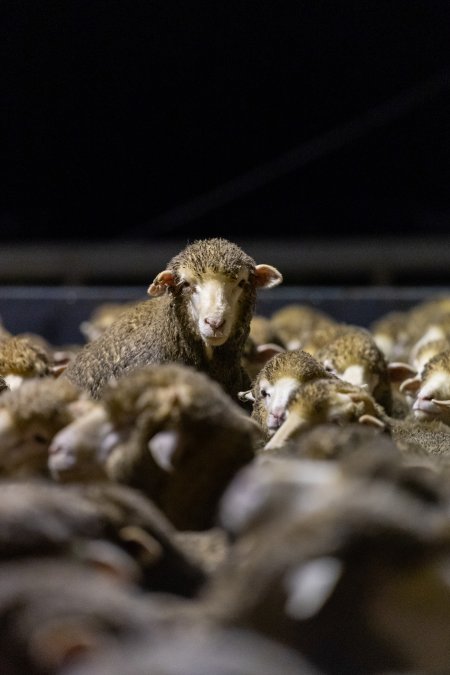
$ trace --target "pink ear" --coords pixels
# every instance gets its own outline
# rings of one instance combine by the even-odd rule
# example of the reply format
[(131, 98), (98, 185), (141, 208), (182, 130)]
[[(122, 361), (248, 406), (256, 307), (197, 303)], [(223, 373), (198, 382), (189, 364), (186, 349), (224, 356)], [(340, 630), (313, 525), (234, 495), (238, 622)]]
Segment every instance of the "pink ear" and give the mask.
[(390, 381), (394, 383), (397, 382), (402, 382), (409, 378), (414, 377), (417, 373), (416, 369), (415, 369), (409, 364), (401, 362), (389, 362), (388, 365), (388, 373)]
[(154, 297), (162, 295), (169, 286), (175, 286), (175, 278), (174, 273), (170, 270), (164, 270), (157, 275), (147, 290), (147, 292), (150, 296)]
[(400, 386), (399, 389), (401, 393), (406, 392), (414, 394), (420, 389), (421, 383), (421, 379), (419, 375), (416, 375), (415, 377), (404, 380)]
[(278, 285), (283, 281), (283, 277), (281, 273), (274, 267), (266, 264), (260, 264), (255, 266), (255, 274), (256, 286), (260, 288), (271, 288)]

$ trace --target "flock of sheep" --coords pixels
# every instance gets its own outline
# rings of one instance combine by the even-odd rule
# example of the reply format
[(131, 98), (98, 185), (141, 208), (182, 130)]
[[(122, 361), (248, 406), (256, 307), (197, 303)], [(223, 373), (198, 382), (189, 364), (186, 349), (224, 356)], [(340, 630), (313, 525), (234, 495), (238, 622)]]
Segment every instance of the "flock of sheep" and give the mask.
[(149, 300), (100, 306), (79, 326), (86, 339), (79, 345), (52, 345), (35, 333), (12, 335), (0, 324), (0, 675), (419, 675), (450, 675), (450, 298), (445, 295), (381, 317), (369, 327), (346, 324), (307, 304), (288, 304), (267, 317), (255, 313), (257, 293), (282, 283), (282, 273), (269, 264), (258, 264), (236, 244), (217, 237), (189, 243), (149, 285)]

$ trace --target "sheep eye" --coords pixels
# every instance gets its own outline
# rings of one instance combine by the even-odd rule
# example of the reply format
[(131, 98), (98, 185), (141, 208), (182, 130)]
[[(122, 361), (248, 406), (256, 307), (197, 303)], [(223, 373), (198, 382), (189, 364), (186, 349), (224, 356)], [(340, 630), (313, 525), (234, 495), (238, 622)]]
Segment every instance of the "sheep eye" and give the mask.
[(178, 287), (181, 289), (179, 290), (184, 290), (190, 288), (190, 283), (187, 281), (181, 281), (178, 285)]
[(270, 396), (269, 392), (267, 390), (263, 389), (261, 391), (261, 395), (263, 398), (268, 397)]
[(241, 279), (243, 280), (239, 281), (238, 286), (242, 288), (246, 285), (246, 281), (245, 279)]

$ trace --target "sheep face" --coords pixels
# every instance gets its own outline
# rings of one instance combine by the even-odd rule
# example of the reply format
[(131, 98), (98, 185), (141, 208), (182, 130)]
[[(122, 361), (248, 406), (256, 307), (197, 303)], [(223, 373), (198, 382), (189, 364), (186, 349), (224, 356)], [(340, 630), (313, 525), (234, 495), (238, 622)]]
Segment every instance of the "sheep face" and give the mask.
[(263, 404), (267, 411), (267, 426), (269, 435), (273, 435), (278, 428), (279, 428), (286, 418), (287, 410), (288, 405), (293, 396), (298, 390), (300, 386), (298, 379), (291, 377), (283, 377), (272, 383), (268, 379), (262, 378), (259, 384), (259, 395), (263, 400)]
[(226, 342), (239, 315), (239, 301), (245, 287), (249, 282), (249, 270), (242, 269), (236, 279), (231, 280), (225, 275), (210, 273), (205, 274), (200, 277), (195, 277), (187, 270), (181, 270), (183, 288), (190, 294), (189, 310), (191, 317), (203, 341), (210, 346), (220, 346)]
[(70, 482), (74, 480), (95, 480), (106, 477), (104, 464), (111, 448), (117, 441), (117, 433), (113, 433), (113, 426), (103, 405), (99, 403), (93, 403), (87, 412), (60, 430), (53, 438), (49, 446), (48, 467), (52, 478), (60, 482)]

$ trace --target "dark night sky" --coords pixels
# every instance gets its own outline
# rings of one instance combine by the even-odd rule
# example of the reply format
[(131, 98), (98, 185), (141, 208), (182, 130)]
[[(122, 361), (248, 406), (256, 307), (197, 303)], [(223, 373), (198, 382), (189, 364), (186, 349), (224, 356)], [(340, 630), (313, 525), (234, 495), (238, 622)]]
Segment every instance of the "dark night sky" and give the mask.
[[(0, 10), (2, 68), (1, 107), (2, 142), (0, 218), (0, 239), (98, 239), (104, 236), (117, 239), (243, 234), (281, 236), (291, 230), (300, 236), (409, 233), (450, 232), (450, 6), (447, 0), (380, 0), (344, 2), (302, 1), (214, 2), (183, 2), (171, 0), (75, 0), (35, 2), (18, 0), (2, 3)], [(312, 140), (348, 124), (370, 110), (388, 102), (392, 118), (377, 126), (254, 190), (202, 215), (163, 220), (161, 215)], [(407, 91), (415, 92), (412, 103), (402, 114), (396, 114), (396, 104)]]

